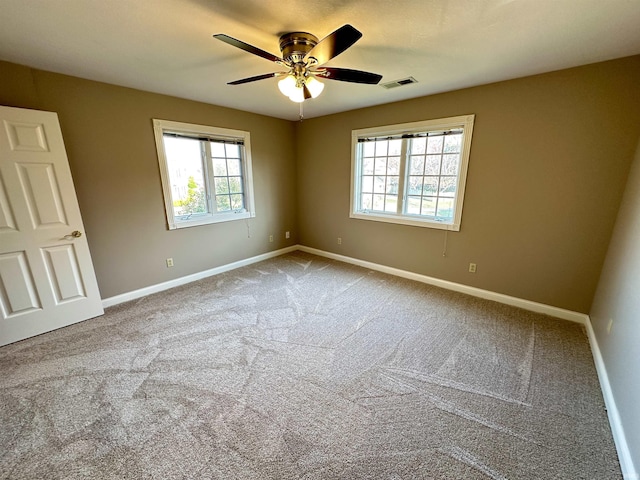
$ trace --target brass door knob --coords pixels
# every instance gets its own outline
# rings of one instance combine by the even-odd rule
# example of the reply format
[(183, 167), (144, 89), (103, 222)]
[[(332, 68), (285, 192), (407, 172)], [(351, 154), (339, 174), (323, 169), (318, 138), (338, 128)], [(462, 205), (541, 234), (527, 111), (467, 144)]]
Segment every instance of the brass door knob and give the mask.
[(64, 236), (65, 239), (70, 240), (81, 237), (83, 233), (77, 230), (75, 231), (74, 231), (70, 234)]

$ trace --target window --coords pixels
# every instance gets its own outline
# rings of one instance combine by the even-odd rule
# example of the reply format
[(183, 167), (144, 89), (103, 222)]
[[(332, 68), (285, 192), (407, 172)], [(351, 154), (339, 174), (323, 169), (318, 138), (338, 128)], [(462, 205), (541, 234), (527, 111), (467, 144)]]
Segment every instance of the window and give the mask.
[(474, 119), (474, 115), (464, 116), (352, 131), (352, 169), (351, 218), (371, 220), (459, 231), (460, 226), (466, 176)]
[(154, 130), (169, 229), (173, 229), (247, 218), (255, 216), (253, 194), (249, 132), (160, 120), (153, 120)]

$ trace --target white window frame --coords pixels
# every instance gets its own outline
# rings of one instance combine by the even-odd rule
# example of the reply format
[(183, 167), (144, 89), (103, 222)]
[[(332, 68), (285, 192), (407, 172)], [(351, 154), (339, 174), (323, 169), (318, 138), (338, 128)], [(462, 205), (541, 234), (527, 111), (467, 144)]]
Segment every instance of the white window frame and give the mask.
[[(195, 226), (245, 219), (255, 217), (255, 209), (252, 170), (250, 133), (245, 131), (156, 119), (153, 119), (153, 125), (166, 212), (167, 224), (170, 230)], [(244, 144), (241, 162), (242, 167), (243, 189), (245, 208), (241, 210), (231, 212), (198, 214), (196, 218), (183, 219), (174, 215), (173, 199), (167, 159), (164, 146), (163, 137), (165, 132), (172, 133), (182, 133), (186, 135), (208, 137), (215, 142), (216, 138), (222, 140), (241, 140)], [(209, 176), (208, 185), (209, 189), (213, 192), (213, 177)], [(211, 159), (205, 159), (206, 163), (205, 168), (210, 169)]]
[[(461, 223), (464, 195), (475, 114), (416, 122), (354, 130), (352, 132), (351, 191), (350, 202), (350, 218), (425, 227), (455, 231), (459, 231)], [(457, 178), (456, 193), (454, 203), (455, 212), (452, 220), (448, 222), (429, 216), (392, 213), (385, 213), (377, 211), (365, 211), (360, 208), (361, 195), (362, 161), (359, 154), (362, 143), (357, 140), (362, 138), (381, 137), (442, 131), (463, 128), (463, 138), (460, 156), (460, 166)], [(407, 176), (406, 167), (408, 155), (404, 147), (400, 170), (401, 177), (400, 181), (401, 189), (398, 193), (398, 201), (404, 201), (407, 195), (406, 190), (406, 181)]]

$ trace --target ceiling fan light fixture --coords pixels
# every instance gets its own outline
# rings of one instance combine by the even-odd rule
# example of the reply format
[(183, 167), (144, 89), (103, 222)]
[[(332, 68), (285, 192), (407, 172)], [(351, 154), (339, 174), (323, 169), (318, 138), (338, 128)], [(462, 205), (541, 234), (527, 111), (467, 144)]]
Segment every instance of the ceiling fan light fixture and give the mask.
[(304, 102), (305, 98), (304, 95), (304, 91), (302, 87), (294, 87), (293, 91), (288, 96), (290, 100), (296, 103), (299, 103)]
[(292, 102), (300, 103), (305, 100), (304, 91), (304, 86), (306, 86), (313, 99), (320, 95), (324, 88), (324, 84), (312, 76), (307, 77), (301, 76), (297, 78), (294, 74), (289, 74), (278, 82), (278, 87), (281, 93), (289, 98)]
[(311, 94), (312, 98), (318, 97), (322, 92), (324, 88), (324, 84), (312, 76), (309, 76), (305, 82), (308, 89)]
[(296, 80), (294, 76), (289, 74), (279, 81), (278, 82), (278, 87), (282, 94), (288, 97), (292, 95), (295, 91), (296, 87)]

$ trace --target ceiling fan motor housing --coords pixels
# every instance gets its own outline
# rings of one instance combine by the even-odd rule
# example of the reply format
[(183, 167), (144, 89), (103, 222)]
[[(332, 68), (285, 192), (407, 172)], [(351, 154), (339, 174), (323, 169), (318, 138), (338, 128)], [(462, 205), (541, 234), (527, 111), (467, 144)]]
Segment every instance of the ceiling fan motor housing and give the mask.
[(310, 33), (302, 32), (293, 32), (284, 34), (280, 38), (280, 48), (284, 60), (290, 63), (295, 64), (303, 61), (308, 52), (318, 43), (318, 38)]

